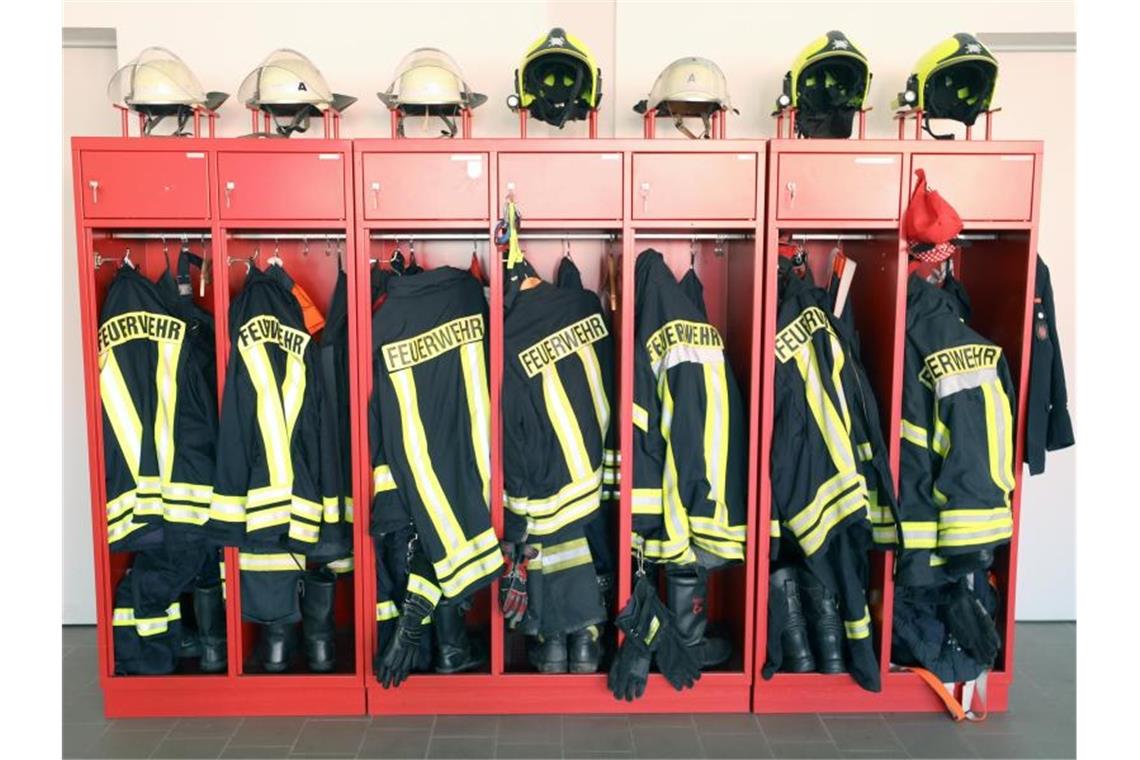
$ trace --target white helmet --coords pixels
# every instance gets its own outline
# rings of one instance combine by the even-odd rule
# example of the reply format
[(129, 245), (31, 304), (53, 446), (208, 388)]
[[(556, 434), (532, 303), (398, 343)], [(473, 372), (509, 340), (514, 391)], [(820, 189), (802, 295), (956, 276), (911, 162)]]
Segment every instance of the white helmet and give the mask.
[[(686, 57), (678, 59), (667, 66), (658, 76), (647, 99), (639, 102), (633, 107), (635, 111), (642, 114), (652, 111), (661, 116), (672, 116), (678, 129), (693, 138), (707, 138), (710, 134), (710, 120), (713, 112), (733, 110), (727, 88), (727, 81), (721, 69), (711, 60), (699, 57)], [(685, 116), (700, 116), (704, 122), (705, 130), (703, 134), (697, 135), (688, 130), (682, 122)]]
[(425, 47), (414, 50), (403, 59), (396, 69), (393, 80), (386, 91), (378, 94), (379, 99), (390, 109), (398, 111), (399, 119), (398, 134), (403, 135), (403, 123), (405, 115), (439, 116), (445, 123), (448, 129), (443, 133), (449, 137), (454, 137), (456, 130), (453, 118), (463, 110), (476, 108), (487, 100), (485, 95), (471, 91), (455, 61), (446, 53), (436, 48)]
[[(239, 98), (246, 106), (258, 109), (273, 116), (279, 134), (286, 136), (294, 132), (304, 132), (308, 127), (310, 116), (323, 114), (328, 108), (339, 113), (356, 101), (354, 97), (333, 93), (318, 68), (304, 55), (294, 50), (282, 48), (272, 52), (244, 79), (239, 90)], [(280, 117), (290, 118), (289, 122), (283, 125), (276, 120)]]
[(210, 111), (216, 110), (228, 97), (228, 93), (214, 92), (206, 93), (195, 75), (177, 55), (163, 47), (149, 47), (116, 72), (108, 83), (107, 94), (113, 103), (141, 113), (147, 117), (143, 129), (144, 134), (149, 134), (165, 116), (176, 116), (178, 120), (177, 135), (187, 134), (182, 130), (196, 107), (201, 107)]

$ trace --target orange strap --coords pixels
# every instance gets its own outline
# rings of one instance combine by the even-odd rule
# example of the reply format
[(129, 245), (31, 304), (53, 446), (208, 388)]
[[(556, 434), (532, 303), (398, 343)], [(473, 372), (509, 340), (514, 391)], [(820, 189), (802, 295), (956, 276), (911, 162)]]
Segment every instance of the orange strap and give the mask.
[(306, 328), (310, 335), (314, 335), (324, 327), (325, 323), (325, 319), (308, 294), (299, 284), (294, 283), (292, 292), (300, 305), (303, 315)]
[[(987, 718), (986, 695), (986, 682), (987, 672), (983, 672), (976, 680), (962, 684), (963, 694), (968, 705), (964, 706), (938, 677), (928, 670), (920, 668), (911, 668), (931, 689), (941, 700), (955, 721), (982, 722)], [(979, 701), (981, 708), (981, 712), (976, 712), (971, 709), (973, 701)]]

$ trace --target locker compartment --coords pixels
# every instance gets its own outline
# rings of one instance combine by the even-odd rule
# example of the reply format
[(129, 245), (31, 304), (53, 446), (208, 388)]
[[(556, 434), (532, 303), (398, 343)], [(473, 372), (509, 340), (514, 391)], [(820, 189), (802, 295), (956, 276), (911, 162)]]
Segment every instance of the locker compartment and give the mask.
[(217, 157), (220, 207), (220, 217), (224, 219), (339, 220), (346, 217), (345, 178), (346, 156), (339, 152), (220, 152)]
[[(410, 230), (372, 232), (362, 246), (367, 253), (369, 284), (375, 282), (380, 270), (390, 277), (399, 277), (393, 266), (397, 259), (403, 259), (405, 270), (415, 265), (427, 271), (447, 266), (469, 271), (486, 279), (492, 271), (494, 258), (486, 228), (440, 232)], [(482, 589), (469, 598), (470, 607), (463, 616), (473, 653), (486, 659), (481, 667), (453, 675), (457, 679), (491, 673), (490, 643), (491, 639), (492, 597), (490, 589)], [(377, 600), (376, 547), (372, 536), (366, 542), (370, 569), (364, 588), (367, 625), (372, 626), (371, 650), (366, 652), (366, 686), (378, 688), (375, 666), (377, 659), (384, 651), (392, 634), (385, 625), (383, 636), (375, 614)], [(380, 310), (385, 301), (383, 294), (373, 290), (374, 297), (367, 313), (372, 317), (364, 322), (366, 345), (373, 345), (374, 327), (385, 315)], [(370, 351), (361, 358), (366, 381), (364, 398), (371, 404), (376, 356)], [(426, 670), (415, 669), (401, 688), (406, 689), (424, 674), (433, 675), (438, 653), (433, 642), (431, 663)], [(434, 622), (425, 629), (425, 637), (434, 642), (436, 628)], [(495, 424), (495, 410), (491, 409), (491, 425)], [(370, 474), (372, 469), (370, 461), (365, 465)], [(412, 278), (416, 274), (403, 274)]]
[[(188, 236), (185, 245), (181, 241), (181, 235), (173, 233), (165, 243), (158, 239), (132, 239), (134, 235), (160, 235), (158, 231), (95, 230), (92, 235), (94, 263), (80, 275), (91, 277), (94, 313), (91, 329), (98, 330), (99, 319), (108, 291), (120, 267), (128, 260), (140, 274), (154, 283), (169, 267), (172, 274), (177, 273), (179, 251), (184, 246), (194, 254), (208, 259), (211, 255), (211, 243), (207, 237), (208, 231), (201, 231), (198, 237)], [(106, 621), (111, 648), (108, 652), (108, 665), (114, 678), (130, 678), (135, 676), (114, 673), (114, 636), (124, 628), (113, 624), (115, 610), (123, 607), (116, 603), (115, 591), (133, 567), (136, 573), (147, 573), (139, 563), (140, 551), (113, 551), (105, 544), (95, 547), (96, 555), (107, 558), (101, 577), (111, 619)], [(187, 570), (188, 586), (177, 596), (179, 624), (183, 630), (197, 627), (192, 590), (194, 570)], [(203, 295), (199, 268), (193, 266), (190, 271), (192, 292), (196, 304), (210, 313), (214, 313), (212, 278), (209, 274)], [(224, 677), (227, 673), (207, 673), (201, 670), (197, 656), (178, 659), (176, 668), (170, 675), (179, 677), (198, 676)], [(104, 427), (101, 423), (98, 427), (98, 438), (104, 457), (109, 449), (118, 445), (114, 438), (104, 435)], [(107, 498), (104, 476), (104, 463), (93, 464), (100, 481), (97, 497), (102, 501)], [(104, 504), (93, 504), (94, 519), (108, 526)], [(159, 539), (145, 550), (157, 557), (165, 557), (163, 542)], [(155, 589), (155, 575), (149, 574), (142, 585), (153, 593)], [(97, 385), (95, 392), (100, 409), (102, 403)], [(203, 563), (211, 561), (205, 551), (201, 558)], [(92, 440), (92, 457), (98, 456)]]
[[(889, 462), (893, 468), (898, 456), (898, 433), (897, 410), (901, 394), (901, 356), (895, 349), (905, 330), (905, 254), (901, 252), (897, 228), (853, 232), (846, 230), (802, 230), (782, 228), (777, 231), (779, 257), (791, 258), (802, 252), (810, 281), (825, 288), (837, 270), (837, 259), (844, 256), (855, 267), (846, 302), (858, 340), (859, 357), (867, 374), (879, 414), (876, 422), (880, 425)], [(891, 565), (891, 554), (872, 549), (868, 554), (867, 602), (871, 618), (871, 640), (881, 669), (884, 663), (887, 643), (883, 613)], [(762, 570), (757, 599), (770, 616), (774, 602), (768, 579), (769, 574), (788, 564), (804, 567), (795, 548), (781, 546), (778, 557)], [(762, 466), (770, 467), (772, 453), (782, 442), (774, 437), (761, 446)], [(837, 684), (859, 688), (847, 673), (824, 676), (835, 680)], [(779, 671), (774, 679), (821, 678), (815, 673), (797, 674)], [(757, 651), (767, 653), (766, 632), (761, 629), (757, 635), (764, 638)], [(774, 304), (774, 329), (779, 331), (779, 304)], [(776, 519), (774, 496), (770, 491), (763, 497), (772, 503), (772, 519)], [(761, 528), (767, 546), (772, 529), (771, 523)], [(777, 265), (777, 251), (768, 262), (774, 269)], [(776, 284), (776, 271), (770, 271), (771, 283)], [(774, 405), (773, 418), (779, 420), (780, 412)], [(800, 586), (801, 600), (805, 597)]]
[(501, 206), (510, 191), (514, 191), (520, 210), (526, 220), (620, 220), (622, 216), (622, 193), (623, 181), (622, 154), (618, 152), (596, 153), (499, 153), (498, 192)]
[[(540, 239), (527, 238), (525, 231), (520, 244), (526, 258), (547, 286), (557, 286), (557, 275), (564, 261), (578, 270), (584, 289), (595, 294), (611, 340), (612, 384), (609, 391), (610, 427), (613, 432), (609, 445), (617, 449), (620, 408), (617, 401), (621, 350), (620, 305), (621, 239), (598, 231), (575, 230), (565, 232), (566, 238), (559, 238), (559, 232), (539, 232)], [(562, 537), (569, 541), (586, 535), (595, 574), (610, 577), (613, 589), (608, 600), (607, 619), (600, 625), (601, 661), (594, 677), (603, 679), (616, 647), (615, 630), (612, 621), (624, 601), (617, 599), (617, 577), (624, 563), (617, 561), (619, 530), (619, 508), (616, 500), (603, 499), (593, 519), (599, 520), (587, 531), (583, 525), (582, 536)], [(528, 647), (535, 641), (533, 637), (507, 627), (504, 622), (503, 659), (505, 673), (538, 673), (528, 656)], [(501, 404), (505, 410), (509, 405), (520, 403), (520, 399), (507, 393), (505, 386)], [(521, 361), (505, 349), (503, 373), (508, 363)], [(507, 466), (508, 446), (504, 440), (504, 472)], [(533, 537), (528, 543), (543, 545), (543, 537)]]
[(100, 151), (86, 150), (81, 153), (82, 199), (83, 214), (91, 218), (123, 218), (154, 219), (165, 218), (206, 219), (210, 214), (207, 153), (200, 151)]
[(645, 220), (661, 219), (682, 220), (751, 220), (757, 217), (758, 158), (756, 153), (735, 152), (731, 153), (638, 153), (633, 156), (632, 214), (634, 219)]
[(363, 156), (363, 173), (361, 189), (362, 206), (365, 219), (394, 220), (431, 220), (435, 219), (484, 220), (489, 215), (488, 153), (368, 153)]
[[(689, 241), (680, 237), (667, 240), (636, 240), (635, 249), (639, 254), (649, 248), (660, 251), (678, 282), (692, 266), (703, 287), (703, 297), (710, 322), (720, 334), (741, 396), (744, 429), (742, 437), (746, 448), (756, 431), (760, 412), (750, 405), (752, 350), (758, 338), (753, 322), (756, 270), (762, 258), (759, 254), (760, 244), (751, 239), (722, 241), (708, 240)], [(753, 646), (749, 617), (754, 587), (749, 578), (752, 571), (755, 546), (745, 545), (745, 562), (733, 563), (709, 573), (706, 600), (709, 621), (706, 636), (727, 639), (733, 651), (729, 660), (705, 673), (740, 673), (745, 671), (746, 651)], [(745, 468), (746, 495), (753, 493), (757, 468), (749, 464), (746, 451), (741, 460)], [(659, 597), (667, 601), (665, 573), (661, 572), (658, 579)], [(755, 513), (749, 501), (746, 505), (746, 522), (752, 523)], [(618, 599), (619, 607), (626, 600)]]
[(1035, 159), (1033, 154), (970, 155), (950, 154), (916, 154), (913, 158), (909, 195), (917, 181), (914, 170), (925, 169), (929, 187), (939, 192), (954, 208), (964, 221), (1029, 221), (1032, 217)]
[[(270, 257), (279, 257), (287, 274), (310, 300), (316, 311), (309, 316), (323, 319), (328, 316), (339, 271), (352, 266), (351, 256), (344, 244), (342, 231), (312, 231), (312, 239), (296, 239), (297, 233), (282, 231), (279, 239), (268, 239), (274, 232), (228, 230), (225, 249), (229, 301), (231, 305), (243, 290), (250, 267), (266, 271)], [(328, 675), (356, 673), (355, 633), (356, 629), (355, 603), (360, 574), (354, 570), (358, 559), (354, 556), (351, 563), (330, 564), (326, 566), (336, 575), (333, 585), (336, 663)], [(276, 675), (265, 672), (259, 645), (266, 627), (245, 617), (258, 607), (249, 596), (250, 587), (241, 588), (240, 578), (254, 572), (249, 556), (238, 550), (236, 590), (242, 608), (239, 672), (244, 675)], [(283, 675), (327, 675), (309, 670), (302, 635), (302, 621), (290, 625), (292, 658)], [(315, 323), (309, 328), (313, 347), (314, 375), (321, 383), (321, 340), (324, 336), (324, 325)], [(354, 505), (358, 503), (355, 470), (350, 468), (348, 475)], [(348, 345), (356, 340), (350, 302)], [(348, 450), (340, 455), (352, 459), (355, 435), (349, 431)], [(303, 563), (305, 570), (315, 571), (327, 565), (310, 560)], [(348, 409), (349, 425), (356, 414), (362, 414), (364, 410)], [(348, 389), (355, 383), (351, 364), (348, 369)], [(299, 565), (296, 572), (281, 572), (300, 582)], [(273, 572), (259, 572), (258, 576), (274, 578), (280, 574)], [(242, 361), (229, 353), (231, 348), (226, 346), (227, 361)], [(262, 235), (267, 239), (245, 239), (248, 234)], [(338, 399), (341, 405), (350, 405), (350, 397)], [(348, 297), (353, 299), (351, 279), (348, 283)], [(320, 471), (312, 476), (320, 484)], [(236, 336), (230, 333), (231, 346)], [(322, 448), (326, 445), (322, 438), (319, 444)], [(354, 547), (354, 553), (359, 555), (359, 547)], [(359, 512), (354, 506), (354, 519)]]
[(776, 217), (783, 220), (893, 220), (898, 218), (902, 156), (896, 153), (868, 154), (834, 154), (780, 153), (778, 161)]

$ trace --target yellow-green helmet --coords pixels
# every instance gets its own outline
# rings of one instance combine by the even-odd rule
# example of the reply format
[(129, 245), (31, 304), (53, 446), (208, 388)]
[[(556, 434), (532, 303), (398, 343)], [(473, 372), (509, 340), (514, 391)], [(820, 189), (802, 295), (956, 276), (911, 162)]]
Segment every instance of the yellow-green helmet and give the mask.
[(907, 106), (922, 110), (925, 118), (951, 119), (972, 127), (980, 113), (990, 109), (998, 76), (998, 61), (975, 36), (967, 33), (957, 33), (937, 45), (920, 58), (907, 81), (905, 90), (899, 94), (894, 104), (896, 108)]
[(777, 111), (795, 107), (797, 132), (803, 137), (846, 138), (851, 135), (854, 114), (862, 108), (868, 93), (872, 76), (865, 56), (842, 32), (833, 30), (816, 39), (802, 50), (785, 76), (782, 93), (777, 100)]
[(582, 41), (560, 28), (553, 28), (529, 47), (515, 73), (515, 95), (507, 99), (512, 108), (526, 108), (534, 118), (560, 128), (568, 121), (584, 119), (590, 110), (596, 108), (601, 98), (601, 73), (590, 50)]

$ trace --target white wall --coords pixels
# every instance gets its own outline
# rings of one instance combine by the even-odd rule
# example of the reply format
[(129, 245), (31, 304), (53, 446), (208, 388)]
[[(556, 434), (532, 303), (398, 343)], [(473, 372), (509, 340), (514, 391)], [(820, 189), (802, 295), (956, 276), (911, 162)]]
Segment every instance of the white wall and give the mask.
[[(374, 93), (387, 87), (392, 70), (409, 49), (427, 45), (445, 48), (457, 59), (474, 88), (489, 95), (489, 102), (475, 113), (476, 136), (517, 135), (517, 120), (504, 106), (518, 57), (532, 40), (556, 23), (591, 43), (603, 73), (602, 136), (640, 136), (640, 119), (630, 107), (646, 95), (660, 68), (680, 55), (701, 55), (715, 59), (725, 71), (740, 115), (729, 122), (729, 137), (770, 137), (774, 132), (769, 113), (789, 63), (803, 45), (828, 29), (841, 28), (868, 54), (875, 74), (871, 92), (870, 137), (894, 136), (889, 104), (921, 52), (952, 32), (1073, 32), (1075, 24), (1072, 2), (908, 3), (579, 2), (552, 0), (546, 2), (240, 3), (148, 2), (64, 3), (65, 26), (117, 28), (120, 64), (148, 45), (166, 45), (185, 59), (207, 88), (235, 93), (244, 75), (275, 47), (290, 46), (307, 53), (322, 70), (335, 90), (361, 98), (344, 116), (343, 137), (387, 136), (388, 118)], [(1073, 155), (1075, 98), (1073, 53), (999, 53), (1002, 67), (995, 138), (1045, 138), (1046, 152), (1040, 248), (1051, 267), (1072, 392), (1075, 351)], [(1074, 505), (1075, 491), (1073, 452), (1050, 455), (1048, 473), (1028, 481), (1024, 498), (1018, 612), (1021, 619), (1075, 619)], [(221, 136), (248, 133), (250, 120), (233, 97), (222, 109)], [(99, 85), (89, 108), (110, 114)], [(118, 128), (113, 119), (88, 134), (111, 133)], [(81, 408), (68, 427), (82, 431)], [(554, 132), (532, 122), (532, 136)], [(566, 133), (583, 134), (580, 124)]]
[(103, 91), (116, 66), (115, 49), (68, 48), (63, 50), (64, 83), (63, 134), (63, 260), (63, 421), (63, 486), (65, 517), (63, 524), (63, 623), (94, 623), (95, 614), (88, 462), (83, 385), (78, 281), (76, 265), (76, 241), (70, 139), (72, 135), (106, 134), (117, 127), (117, 118), (103, 98)]

